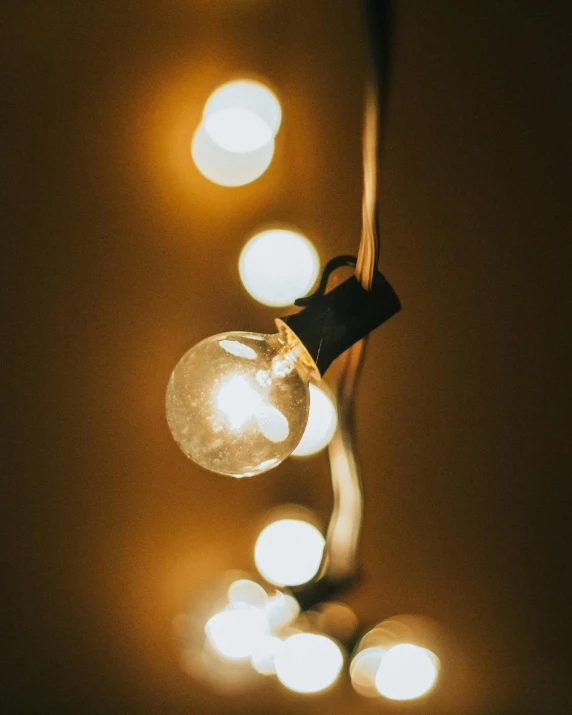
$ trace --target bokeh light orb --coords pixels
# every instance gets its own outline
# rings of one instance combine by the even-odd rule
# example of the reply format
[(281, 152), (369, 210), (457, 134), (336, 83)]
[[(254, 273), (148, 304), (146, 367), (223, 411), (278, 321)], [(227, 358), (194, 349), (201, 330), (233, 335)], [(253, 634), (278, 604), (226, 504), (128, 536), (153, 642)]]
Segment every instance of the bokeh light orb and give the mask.
[(203, 117), (207, 119), (218, 113), (231, 109), (240, 110), (257, 118), (265, 124), (273, 138), (280, 128), (282, 115), (281, 106), (277, 97), (267, 86), (260, 82), (251, 80), (242, 79), (228, 82), (218, 87), (211, 95), (204, 106)]
[(308, 420), (304, 434), (296, 449), (292, 452), (292, 456), (310, 456), (324, 449), (330, 442), (335, 432), (337, 425), (337, 411), (333, 395), (323, 380), (316, 384), (310, 383), (310, 408)]
[(251, 657), (268, 633), (268, 624), (266, 618), (259, 608), (245, 604), (230, 606), (212, 616), (207, 622), (205, 629), (208, 640), (218, 653), (226, 658), (233, 659), (242, 659)]
[(270, 229), (253, 236), (244, 246), (239, 259), (239, 272), (243, 285), (251, 296), (262, 304), (275, 307), (290, 305), (298, 298), (308, 293), (314, 284), (318, 275), (320, 264), (317, 252), (311, 241), (299, 233), (283, 229)]
[(203, 117), (194, 134), (191, 144), (191, 153), (196, 166), (203, 175), (212, 182), (223, 186), (234, 187), (250, 183), (260, 177), (270, 165), (274, 154), (274, 139), (280, 126), (282, 113), (279, 101), (271, 90), (261, 83), (249, 80), (238, 80), (221, 85), (208, 99), (203, 112)]
[(268, 582), (278, 586), (298, 586), (311, 580), (319, 571), (322, 559), (325, 542), (324, 538), (318, 529), (308, 522), (296, 519), (281, 519), (270, 524), (261, 531), (256, 542), (254, 556), (256, 565), (260, 573)]
[(273, 139), (273, 135), (267, 124), (255, 114), (239, 108), (230, 108), (216, 112), (203, 120), (205, 130), (215, 144), (230, 152), (245, 153), (254, 151), (270, 143)]
[(404, 701), (418, 698), (429, 692), (436, 682), (438, 671), (437, 657), (430, 651), (412, 644), (402, 643), (391, 648), (384, 653), (375, 676), (375, 685), (378, 692), (388, 699)]
[(331, 639), (325, 636), (309, 633), (297, 633), (286, 639), (276, 653), (274, 661), (275, 672), (278, 679), (289, 690), (300, 693), (313, 693), (325, 690), (335, 683), (338, 678), (343, 665), (344, 658), (339, 646)]
[(376, 687), (375, 682), (376, 676), (383, 657), (386, 651), (382, 648), (378, 647), (369, 647), (358, 652), (353, 658), (350, 667), (350, 676), (353, 687), (359, 694), (368, 697), (379, 697), (380, 693)]
[(268, 169), (274, 154), (274, 140), (252, 151), (246, 152), (239, 152), (229, 151), (216, 143), (206, 130), (205, 123), (201, 122), (194, 134), (191, 146), (191, 153), (196, 166), (203, 176), (218, 185), (229, 187), (236, 187), (248, 184), (260, 177)]

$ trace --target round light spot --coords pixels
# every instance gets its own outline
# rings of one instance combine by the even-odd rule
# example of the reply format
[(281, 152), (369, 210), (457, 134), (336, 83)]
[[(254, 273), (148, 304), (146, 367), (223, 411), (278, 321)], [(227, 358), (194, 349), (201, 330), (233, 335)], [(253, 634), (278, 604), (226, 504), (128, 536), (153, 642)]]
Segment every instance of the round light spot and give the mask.
[(323, 536), (316, 527), (305, 521), (294, 519), (282, 519), (272, 523), (262, 530), (256, 542), (254, 556), (256, 565), (263, 578), (277, 586), (293, 586), (300, 585), (309, 581), (317, 574), (321, 564), (325, 541)]
[(319, 257), (312, 243), (305, 237), (293, 231), (281, 229), (271, 229), (253, 236), (244, 247), (239, 258), (239, 273), (244, 286), (253, 298), (266, 305), (279, 307), (292, 304), (294, 300), (308, 293), (316, 281), (319, 269)]
[(310, 383), (310, 408), (307, 426), (300, 442), (291, 455), (298, 456), (307, 456), (317, 453), (328, 445), (334, 435), (337, 425), (337, 411), (330, 393), (325, 388)]
[(207, 638), (218, 653), (223, 656), (230, 659), (243, 659), (251, 656), (268, 632), (268, 624), (263, 612), (255, 607), (241, 604), (228, 606), (224, 611), (216, 614), (209, 619), (205, 627)]
[(261, 640), (254, 651), (251, 656), (251, 662), (254, 669), (259, 673), (265, 675), (270, 675), (275, 673), (275, 658), (278, 651), (282, 645), (282, 640), (276, 636), (268, 635)]
[(358, 693), (367, 697), (379, 697), (379, 693), (375, 685), (376, 675), (383, 656), (386, 652), (383, 648), (377, 647), (370, 647), (362, 650), (355, 655), (350, 666), (350, 676), (353, 687)]
[(293, 623), (300, 613), (300, 607), (297, 600), (290, 595), (277, 592), (275, 595), (267, 599), (264, 605), (264, 611), (271, 629), (279, 629), (284, 627)]
[(267, 127), (272, 137), (276, 135), (280, 126), (282, 113), (280, 103), (274, 93), (262, 83), (245, 79), (228, 82), (218, 87), (208, 99), (203, 112), (203, 117), (206, 119), (219, 112), (230, 109), (240, 109), (258, 117)]
[(436, 681), (438, 673), (437, 658), (431, 651), (411, 644), (403, 643), (390, 648), (383, 656), (375, 677), (375, 685), (377, 690), (382, 696), (394, 700), (408, 700), (417, 698), (425, 694), (432, 688)]
[(206, 130), (204, 122), (201, 122), (194, 134), (191, 145), (191, 153), (198, 170), (208, 179), (212, 182), (223, 186), (234, 187), (248, 184), (260, 177), (266, 170), (272, 161), (274, 150), (274, 144), (273, 140), (252, 151), (242, 152), (228, 151), (215, 142)]
[(248, 579), (239, 579), (231, 584), (227, 593), (229, 603), (234, 604), (247, 604), (253, 606), (263, 606), (269, 598), (264, 588), (255, 582)]
[(326, 636), (306, 633), (298, 633), (286, 639), (276, 653), (274, 664), (277, 677), (283, 685), (294, 692), (305, 693), (319, 692), (331, 686), (337, 680), (343, 665), (343, 655), (337, 644)]
[(218, 145), (229, 152), (246, 153), (259, 149), (273, 140), (273, 133), (264, 120), (248, 110), (237, 108), (230, 108), (221, 110), (210, 115), (203, 120), (205, 129), (210, 138)]

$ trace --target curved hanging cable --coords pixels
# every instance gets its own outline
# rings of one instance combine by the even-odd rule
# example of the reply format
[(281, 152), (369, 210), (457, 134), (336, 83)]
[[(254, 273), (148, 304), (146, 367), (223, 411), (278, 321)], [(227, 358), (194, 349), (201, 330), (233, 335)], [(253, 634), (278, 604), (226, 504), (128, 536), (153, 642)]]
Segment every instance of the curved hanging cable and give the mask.
[(366, 291), (371, 289), (374, 272), (378, 265), (379, 253), (378, 198), (377, 194), (378, 178), (378, 162), (385, 132), (391, 63), (393, 34), (393, 14), (391, 0), (365, 0), (365, 12), (370, 38), (370, 72), (366, 82), (363, 134), (362, 145), (364, 188), (362, 204), (362, 230), (356, 265), (356, 276)]
[[(354, 410), (356, 390), (367, 342), (365, 338), (352, 347), (343, 357), (343, 363), (336, 387), (338, 410), (338, 427), (328, 449), (333, 491), (333, 509), (327, 533), (325, 554), (326, 566), (323, 578), (330, 583), (347, 583), (355, 574), (357, 567), (357, 555), (363, 515), (363, 500), (359, 468), (355, 447)], [(379, 157), (386, 121), (393, 22), (391, 1), (387, 0), (366, 0), (366, 15), (370, 36), (372, 76), (368, 78), (366, 89), (363, 136), (363, 162), (364, 184), (362, 207), (362, 231), (355, 272), (364, 289), (370, 290), (379, 258), (378, 198), (377, 193)]]

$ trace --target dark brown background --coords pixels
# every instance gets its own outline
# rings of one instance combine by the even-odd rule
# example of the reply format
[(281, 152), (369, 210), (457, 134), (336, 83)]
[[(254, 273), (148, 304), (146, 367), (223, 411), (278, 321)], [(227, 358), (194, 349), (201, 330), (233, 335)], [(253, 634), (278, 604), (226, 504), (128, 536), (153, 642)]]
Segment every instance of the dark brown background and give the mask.
[[(327, 518), (331, 501), (326, 458), (288, 462), (267, 475), (243, 483), (205, 473), (185, 459), (168, 436), (163, 413), (164, 390), (171, 368), (183, 352), (202, 337), (228, 329), (271, 330), (274, 312), (252, 302), (239, 283), (236, 266), (241, 245), (258, 226), (274, 221), (293, 223), (314, 239), (323, 261), (340, 252), (355, 252), (359, 233), (361, 90), (365, 56), (358, 3), (351, 0), (151, 0), (12, 2), (3, 4), (0, 43), (3, 69), (2, 248), (6, 361), (4, 496), (6, 618), (1, 713), (374, 713), (380, 710), (344, 685), (316, 698), (296, 697), (267, 684), (255, 697), (223, 698), (198, 685), (180, 671), (170, 622), (194, 591), (228, 568), (251, 567), (252, 542), (267, 507), (298, 498)], [(570, 359), (568, 355), (570, 258), (570, 6), (568, 2), (404, 0), (398, 3), (394, 82), (384, 168), (382, 265), (403, 300), (404, 311), (373, 336), (360, 390), (358, 425), (367, 500), (363, 549), (364, 581), (348, 600), (366, 622), (394, 613), (417, 612), (436, 618), (450, 634), (440, 691), (411, 711), (427, 713), (571, 713), (572, 617), (567, 579), (570, 566)], [(245, 188), (225, 189), (204, 181), (191, 163), (187, 145), (209, 92), (239, 72), (262, 73), (275, 85), (283, 102), (284, 118), (275, 161), (265, 177)]]

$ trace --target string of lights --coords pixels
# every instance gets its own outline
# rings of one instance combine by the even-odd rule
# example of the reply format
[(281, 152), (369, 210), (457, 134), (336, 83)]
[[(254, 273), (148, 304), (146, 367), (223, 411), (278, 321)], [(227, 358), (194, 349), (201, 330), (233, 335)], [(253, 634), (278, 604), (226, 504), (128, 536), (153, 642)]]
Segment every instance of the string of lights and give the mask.
[[(270, 470), (291, 456), (308, 456), (328, 446), (334, 502), (325, 538), (309, 512), (291, 507), (276, 515), (260, 532), (254, 550), (254, 562), (267, 587), (247, 574), (228, 574), (206, 601), (209, 608), (196, 608), (176, 621), (186, 670), (224, 688), (246, 683), (252, 674), (273, 675), (289, 690), (301, 693), (319, 692), (332, 686), (342, 672), (347, 652), (354, 651), (349, 670), (354, 689), (362, 695), (404, 700), (422, 696), (434, 686), (439, 668), (425, 621), (402, 618), (388, 619), (359, 638), (357, 618), (349, 608), (333, 601), (355, 582), (363, 512), (363, 497), (354, 433), (355, 396), (370, 332), (400, 311), (400, 300), (379, 269), (378, 165), (387, 108), (391, 26), (390, 4), (385, 0), (366, 0), (366, 17), (372, 40), (371, 75), (366, 84), (363, 136), (363, 173), (362, 230), (357, 256), (335, 256), (324, 267), (319, 285), (311, 295), (300, 298), (316, 281), (319, 262), (315, 249), (303, 235), (282, 229), (269, 229), (249, 239), (239, 259), (239, 274), (250, 296), (266, 305), (277, 307), (294, 304), (302, 310), (275, 319), (277, 332), (270, 334), (232, 331), (207, 338), (186, 352), (172, 372), (166, 395), (167, 422), (174, 438), (185, 455), (208, 471), (236, 478), (252, 477)], [(205, 178), (225, 186), (237, 186), (259, 178), (271, 162), (283, 114), (277, 96), (261, 83), (241, 80), (222, 85), (208, 100), (191, 145), (192, 157)], [(330, 275), (343, 266), (354, 267), (354, 275), (328, 291)], [(342, 364), (332, 393), (322, 376), (337, 359)]]

